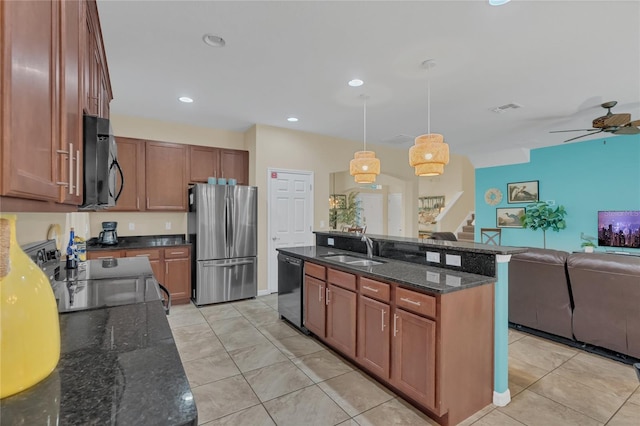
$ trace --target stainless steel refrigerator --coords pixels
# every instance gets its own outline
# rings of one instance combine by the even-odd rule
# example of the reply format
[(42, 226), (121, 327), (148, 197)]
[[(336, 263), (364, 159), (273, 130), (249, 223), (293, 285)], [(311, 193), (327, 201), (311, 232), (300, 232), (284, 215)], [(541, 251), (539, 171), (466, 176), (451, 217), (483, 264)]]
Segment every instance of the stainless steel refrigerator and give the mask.
[(197, 306), (247, 298), (257, 297), (257, 187), (198, 184), (189, 189), (188, 234), (194, 248), (192, 271), (192, 298)]

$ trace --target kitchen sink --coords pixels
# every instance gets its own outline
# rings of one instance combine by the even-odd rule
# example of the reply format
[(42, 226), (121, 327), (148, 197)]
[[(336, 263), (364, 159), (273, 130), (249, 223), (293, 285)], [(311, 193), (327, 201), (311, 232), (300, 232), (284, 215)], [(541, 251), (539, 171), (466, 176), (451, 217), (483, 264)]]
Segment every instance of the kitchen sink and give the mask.
[(333, 255), (331, 256), (324, 256), (325, 259), (343, 263), (354, 266), (371, 266), (383, 264), (385, 262), (376, 261), (369, 259), (365, 259), (358, 257), (346, 255)]
[(362, 260), (351, 261), (346, 263), (353, 266), (371, 266), (383, 264), (383, 262), (376, 261), (368, 259), (360, 259)]

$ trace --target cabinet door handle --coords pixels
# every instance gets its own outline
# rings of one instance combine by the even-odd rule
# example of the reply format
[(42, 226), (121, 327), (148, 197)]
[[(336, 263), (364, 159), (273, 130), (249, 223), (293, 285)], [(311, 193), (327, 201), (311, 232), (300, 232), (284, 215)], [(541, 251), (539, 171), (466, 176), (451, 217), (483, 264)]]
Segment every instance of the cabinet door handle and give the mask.
[(150, 257), (150, 254), (136, 254), (136, 257)]
[(79, 154), (80, 156), (80, 151), (76, 149), (76, 196), (79, 196), (80, 172), (80, 159)]
[(321, 304), (323, 300), (322, 295), (323, 291), (322, 293), (322, 286), (317, 287), (319, 288), (319, 301)]
[(393, 328), (394, 328), (393, 332), (394, 338), (397, 334), (397, 318), (398, 318), (397, 314), (394, 314), (394, 323)]
[[(168, 268), (169, 270), (169, 263), (165, 263), (165, 274), (168, 275), (169, 273)], [(165, 278), (166, 280), (166, 277)]]
[(147, 197), (146, 200), (146, 208), (149, 209), (149, 197)]
[(379, 290), (375, 288), (370, 287), (365, 285), (363, 285), (363, 289), (364, 289), (377, 293)]
[(184, 254), (186, 252), (180, 251), (176, 252), (170, 252), (171, 256), (172, 255)]
[(385, 325), (384, 320), (384, 316), (386, 312), (383, 308), (381, 311), (381, 331), (384, 331)]
[(414, 301), (410, 299), (406, 298), (400, 298), (400, 300), (417, 306), (421, 306), (421, 303), (418, 301)]
[(326, 305), (329, 305), (330, 301), (329, 295), (330, 293), (330, 291), (328, 287), (326, 289)]
[(116, 257), (113, 256), (99, 256), (101, 257), (97, 257), (97, 259), (112, 259)]
[(69, 176), (69, 194), (72, 195), (74, 186), (73, 185), (73, 144), (69, 142), (69, 168), (68, 172)]
[(139, 197), (137, 197), (136, 200), (136, 210), (139, 210), (140, 209), (139, 204)]

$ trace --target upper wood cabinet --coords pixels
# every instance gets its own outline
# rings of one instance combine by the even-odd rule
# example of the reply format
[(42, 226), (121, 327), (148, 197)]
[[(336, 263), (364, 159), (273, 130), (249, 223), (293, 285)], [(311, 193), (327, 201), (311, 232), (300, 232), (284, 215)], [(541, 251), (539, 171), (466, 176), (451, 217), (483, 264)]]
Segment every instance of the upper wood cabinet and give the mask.
[(57, 201), (59, 196), (57, 154), (60, 139), (58, 106), (59, 86), (58, 73), (59, 57), (58, 52), (59, 46), (60, 2), (4, 1), (0, 2), (2, 73), (1, 119), (2, 159), (1, 195), (41, 200)]
[[(145, 182), (145, 141), (136, 139), (121, 137), (116, 137), (117, 143), (118, 161), (121, 167), (124, 178), (124, 185), (123, 190), (118, 199), (115, 207), (110, 208), (109, 211), (139, 211), (144, 210), (146, 197)], [(122, 183), (118, 174), (116, 186), (118, 189)]]
[(189, 145), (189, 167), (190, 165), (189, 180), (190, 183), (203, 183), (207, 182), (208, 177), (224, 178), (228, 179), (232, 178), (237, 180), (237, 184), (242, 185), (248, 185), (249, 179), (249, 170), (248, 151), (240, 150), (226, 149), (211, 147)]
[(189, 182), (194, 183), (206, 183), (209, 177), (218, 177), (220, 157), (220, 151), (218, 148), (203, 146), (196, 146), (190, 145), (188, 149), (189, 151), (189, 163), (190, 173)]
[(99, 116), (105, 118), (109, 118), (109, 103), (113, 98), (104, 48), (102, 38), (100, 25), (96, 3), (92, 0), (87, 0), (84, 18), (84, 27), (85, 31), (83, 65), (84, 71), (83, 76), (84, 80), (83, 91), (83, 108), (86, 113)]
[[(0, 70), (2, 89), (0, 116), (0, 142), (2, 153), (2, 172), (0, 178), (0, 194), (4, 208), (32, 211), (49, 211), (72, 210), (83, 201), (83, 166), (82, 113), (87, 111), (108, 117), (108, 103), (111, 99), (111, 90), (100, 30), (97, 8), (95, 0), (67, 0), (63, 1), (0, 1)], [(102, 107), (94, 101), (95, 108), (88, 108), (87, 101), (94, 92), (92, 80), (97, 74), (102, 80), (103, 92)]]
[(248, 172), (248, 151), (224, 149), (220, 149), (220, 177), (227, 178), (234, 178), (237, 180), (237, 184), (242, 185), (249, 185)]
[(186, 157), (187, 145), (147, 141), (145, 149), (145, 164), (146, 210), (171, 211), (187, 211), (187, 166)]

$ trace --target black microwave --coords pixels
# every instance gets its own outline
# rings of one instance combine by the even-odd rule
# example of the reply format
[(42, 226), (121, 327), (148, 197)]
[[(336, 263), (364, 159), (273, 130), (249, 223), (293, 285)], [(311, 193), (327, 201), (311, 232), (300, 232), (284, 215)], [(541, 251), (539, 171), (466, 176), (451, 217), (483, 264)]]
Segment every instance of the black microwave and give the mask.
[[(84, 195), (81, 209), (92, 210), (101, 209), (115, 206), (124, 186), (124, 176), (117, 159), (117, 145), (108, 119), (90, 115), (84, 115), (83, 122), (83, 132), (84, 144), (83, 148), (84, 158)], [(116, 189), (118, 173), (120, 177), (120, 187)]]

